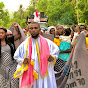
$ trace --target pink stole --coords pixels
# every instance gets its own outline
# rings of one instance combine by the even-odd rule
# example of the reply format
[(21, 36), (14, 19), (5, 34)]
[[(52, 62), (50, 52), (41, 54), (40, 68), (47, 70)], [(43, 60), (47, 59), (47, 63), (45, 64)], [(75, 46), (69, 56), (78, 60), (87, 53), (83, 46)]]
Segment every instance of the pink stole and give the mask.
[[(40, 39), (40, 72), (41, 76), (45, 76), (47, 72), (48, 68), (47, 70), (48, 66), (48, 62), (47, 58), (48, 60), (47, 56), (51, 54), (50, 53), (48, 43), (46, 39), (39, 35)], [(31, 86), (27, 88), (31, 88), (34, 82), (33, 68), (33, 67), (29, 62), (29, 67), (27, 71), (24, 72), (22, 77), (21, 84), (20, 88), (23, 88), (24, 86), (24, 88), (28, 86)], [(32, 48), (32, 39), (30, 36), (29, 43), (29, 59), (31, 62)]]

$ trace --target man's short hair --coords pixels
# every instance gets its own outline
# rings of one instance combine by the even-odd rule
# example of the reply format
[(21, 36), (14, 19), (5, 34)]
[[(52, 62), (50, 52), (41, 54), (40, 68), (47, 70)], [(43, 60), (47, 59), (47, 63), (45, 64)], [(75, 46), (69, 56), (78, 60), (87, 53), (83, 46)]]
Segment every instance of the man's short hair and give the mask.
[(37, 22), (30, 22), (32, 23), (28, 24), (28, 30), (30, 25), (31, 24), (37, 24), (40, 29), (40, 24)]

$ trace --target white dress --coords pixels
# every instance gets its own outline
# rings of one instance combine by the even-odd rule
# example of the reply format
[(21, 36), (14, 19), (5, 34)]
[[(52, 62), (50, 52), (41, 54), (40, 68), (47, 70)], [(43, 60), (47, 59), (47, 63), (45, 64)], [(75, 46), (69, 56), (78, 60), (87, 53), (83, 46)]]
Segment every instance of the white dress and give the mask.
[[(35, 42), (35, 39), (32, 38), (32, 54), (31, 58), (34, 59), (34, 64), (35, 62), (34, 68), (39, 74), (38, 79), (34, 81), (33, 88), (57, 88), (56, 83), (54, 71), (53, 64), (53, 62), (49, 62), (48, 67), (48, 76), (42, 79), (40, 73), (40, 67), (37, 55), (36, 47)], [(14, 58), (15, 59), (17, 60), (18, 64), (17, 69), (21, 67), (25, 54), (27, 42), (28, 41), (28, 37), (18, 48), (15, 53)], [(58, 46), (55, 44), (50, 40), (46, 39), (48, 43), (50, 52), (51, 55), (55, 56), (56, 60), (58, 58), (59, 50)], [(38, 40), (39, 44), (40, 47), (40, 40), (39, 36), (36, 40)], [(29, 50), (26, 52), (29, 53)], [(28, 53), (27, 56), (28, 58)]]

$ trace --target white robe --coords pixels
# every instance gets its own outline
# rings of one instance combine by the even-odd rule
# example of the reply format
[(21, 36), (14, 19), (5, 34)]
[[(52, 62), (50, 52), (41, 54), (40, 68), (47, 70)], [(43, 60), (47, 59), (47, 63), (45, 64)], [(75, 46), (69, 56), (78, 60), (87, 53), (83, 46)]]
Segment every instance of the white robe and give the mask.
[[(37, 71), (39, 74), (39, 75), (38, 79), (34, 81), (33, 88), (57, 88), (56, 83), (54, 71), (53, 62), (49, 62), (48, 67), (48, 76), (42, 79), (40, 73), (40, 67), (37, 55), (36, 47), (35, 42), (35, 39), (32, 38), (32, 54), (31, 58), (34, 59), (34, 63), (35, 63), (34, 67), (35, 71), (36, 69)], [(26, 49), (27, 45), (28, 37), (18, 48), (15, 53), (14, 58), (14, 60), (15, 58), (18, 63), (17, 69), (20, 68), (24, 59)], [(58, 46), (51, 41), (52, 40), (46, 39), (48, 43), (49, 46), (50, 54), (51, 55), (55, 56), (56, 60), (58, 58), (59, 50)], [(39, 44), (40, 47), (40, 40), (39, 36), (36, 40), (38, 40)], [(29, 52), (29, 46), (28, 49), (27, 53), (30, 53)], [(28, 58), (28, 54), (27, 55)]]

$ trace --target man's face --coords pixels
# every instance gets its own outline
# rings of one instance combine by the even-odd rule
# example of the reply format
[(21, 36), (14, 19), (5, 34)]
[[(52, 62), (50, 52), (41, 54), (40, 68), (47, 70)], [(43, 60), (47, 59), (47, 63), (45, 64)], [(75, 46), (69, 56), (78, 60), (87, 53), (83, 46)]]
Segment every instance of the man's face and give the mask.
[(80, 29), (79, 27), (80, 32), (85, 30), (85, 27), (84, 26), (80, 26)]
[(37, 38), (39, 34), (40, 30), (39, 26), (37, 25), (39, 24), (30, 24), (29, 27), (29, 31), (31, 35), (33, 38)]
[(55, 29), (57, 29), (57, 33), (58, 35), (62, 35), (64, 30), (62, 26), (60, 25)]

